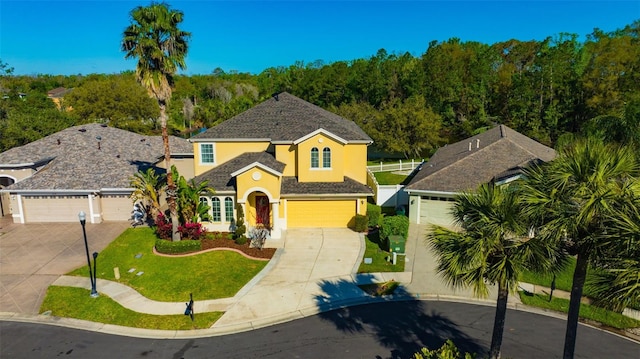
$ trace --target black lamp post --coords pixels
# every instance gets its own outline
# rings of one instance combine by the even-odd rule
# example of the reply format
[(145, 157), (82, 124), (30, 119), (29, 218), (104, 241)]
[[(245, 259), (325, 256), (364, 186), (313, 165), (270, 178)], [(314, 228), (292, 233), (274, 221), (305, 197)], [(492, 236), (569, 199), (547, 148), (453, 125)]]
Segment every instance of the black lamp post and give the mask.
[(95, 298), (99, 296), (99, 295), (96, 289), (96, 260), (98, 255), (97, 251), (93, 253), (94, 263), (94, 267), (92, 271), (90, 258), (85, 227), (86, 221), (86, 214), (81, 210), (78, 215), (82, 227), (85, 247), (91, 284), (91, 291), (90, 296)]

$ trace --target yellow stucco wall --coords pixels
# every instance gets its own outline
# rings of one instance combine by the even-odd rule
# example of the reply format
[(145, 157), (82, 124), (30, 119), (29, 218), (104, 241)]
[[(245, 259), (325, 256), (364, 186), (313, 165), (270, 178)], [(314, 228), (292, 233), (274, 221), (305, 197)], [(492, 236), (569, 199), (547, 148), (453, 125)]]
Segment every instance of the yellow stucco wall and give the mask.
[(344, 175), (363, 184), (367, 183), (367, 144), (347, 144), (344, 148)]
[(286, 164), (285, 168), (283, 172), (283, 176), (296, 176), (296, 155), (297, 145), (287, 144), (285, 145), (276, 145), (275, 150), (276, 160)]
[(193, 144), (194, 148), (194, 176), (201, 174), (242, 154), (248, 152), (264, 152), (268, 147), (270, 142), (218, 142), (214, 143), (214, 154), (215, 164), (202, 164), (200, 161), (200, 144), (205, 143), (211, 143), (209, 142), (196, 142)]
[[(298, 182), (342, 182), (344, 177), (344, 145), (321, 133), (316, 135), (298, 144), (297, 148), (298, 162)], [(328, 147), (331, 151), (331, 168), (323, 168), (323, 149)], [(311, 168), (311, 148), (318, 148), (319, 158), (319, 168)]]
[(252, 192), (258, 190), (267, 193), (272, 201), (280, 198), (280, 177), (264, 170), (258, 167), (255, 167), (239, 174), (236, 178), (238, 202), (244, 199)]

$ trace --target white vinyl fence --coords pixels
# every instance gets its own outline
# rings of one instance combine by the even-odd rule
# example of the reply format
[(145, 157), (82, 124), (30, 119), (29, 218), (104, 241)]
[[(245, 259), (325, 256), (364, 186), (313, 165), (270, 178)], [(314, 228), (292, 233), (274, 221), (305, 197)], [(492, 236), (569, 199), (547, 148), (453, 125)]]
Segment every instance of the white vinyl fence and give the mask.
[(371, 165), (367, 166), (370, 171), (375, 172), (381, 172), (404, 171), (410, 171), (414, 169), (420, 165), (424, 160), (417, 160), (411, 159), (413, 160), (407, 160), (403, 162), (401, 159), (398, 163), (391, 163), (385, 164), (381, 161), (379, 165)]

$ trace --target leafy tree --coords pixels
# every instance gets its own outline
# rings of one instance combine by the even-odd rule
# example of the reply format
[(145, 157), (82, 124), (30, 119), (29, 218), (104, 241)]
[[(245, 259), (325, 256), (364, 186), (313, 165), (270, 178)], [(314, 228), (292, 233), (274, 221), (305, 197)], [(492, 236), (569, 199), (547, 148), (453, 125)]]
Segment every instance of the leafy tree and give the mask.
[(462, 231), (456, 231), (435, 225), (426, 236), (431, 248), (435, 251), (438, 271), (452, 287), (472, 287), (475, 295), (482, 297), (488, 296), (489, 290), (488, 285), (497, 285), (498, 295), (490, 351), (491, 358), (499, 358), (506, 314), (506, 308), (509, 293), (516, 291), (520, 274), (526, 269), (547, 270), (560, 263), (561, 255), (555, 248), (539, 238), (527, 236), (527, 226), (519, 219), (520, 207), (515, 190), (491, 184), (481, 185), (475, 193), (465, 192), (455, 198), (452, 213), (455, 222)]
[[(612, 245), (610, 224), (620, 215), (619, 210), (627, 211), (630, 207), (619, 205), (629, 202), (632, 192), (629, 187), (638, 182), (639, 167), (637, 159), (629, 148), (605, 144), (598, 140), (590, 138), (578, 141), (561, 149), (557, 158), (544, 166), (533, 167), (526, 172), (527, 179), (522, 186), (521, 198), (524, 204), (523, 214), (532, 222), (536, 230), (536, 236), (551, 244), (557, 245), (576, 257), (576, 266), (573, 277), (564, 348), (564, 358), (573, 358), (576, 340), (579, 309), (589, 262), (603, 255)], [(626, 238), (620, 236), (616, 239), (619, 244), (625, 243)]]
[[(153, 3), (147, 7), (138, 6), (130, 12), (131, 23), (124, 31), (121, 47), (126, 59), (134, 58), (138, 60), (136, 68), (136, 76), (138, 80), (147, 90), (150, 96), (157, 101), (160, 111), (160, 119), (164, 148), (164, 158), (167, 168), (171, 168), (169, 137), (167, 130), (167, 106), (172, 94), (173, 77), (178, 69), (186, 68), (185, 59), (188, 47), (187, 41), (191, 33), (180, 30), (178, 26), (183, 21), (184, 13), (178, 10), (171, 10), (167, 3)], [(180, 241), (180, 236), (178, 230), (178, 217), (176, 205), (176, 186), (171, 176), (167, 176), (167, 192), (172, 224), (174, 241)]]

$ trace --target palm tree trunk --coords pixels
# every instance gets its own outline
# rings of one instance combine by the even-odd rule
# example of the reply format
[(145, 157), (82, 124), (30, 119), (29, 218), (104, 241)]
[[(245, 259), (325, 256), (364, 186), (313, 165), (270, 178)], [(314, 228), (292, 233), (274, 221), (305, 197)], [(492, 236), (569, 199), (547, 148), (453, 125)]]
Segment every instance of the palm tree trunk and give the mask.
[(499, 283), (498, 291), (498, 295), (496, 307), (490, 351), (489, 355), (491, 359), (499, 359), (504, 329), (506, 315), (508, 296), (508, 290), (503, 283)]
[(159, 101), (160, 109), (160, 114), (162, 134), (167, 177), (167, 200), (169, 208), (172, 225), (172, 241), (180, 241), (180, 234), (178, 231), (179, 222), (177, 213), (176, 196), (176, 188), (171, 171), (171, 162), (168, 131), (167, 128), (167, 124), (166, 103)]
[(565, 337), (563, 357), (565, 359), (573, 359), (577, 334), (577, 330), (580, 306), (582, 294), (587, 272), (588, 256), (586, 253), (580, 252), (577, 255), (576, 266), (573, 277), (572, 287), (570, 299)]

